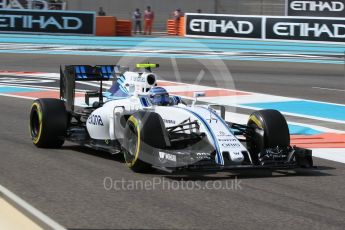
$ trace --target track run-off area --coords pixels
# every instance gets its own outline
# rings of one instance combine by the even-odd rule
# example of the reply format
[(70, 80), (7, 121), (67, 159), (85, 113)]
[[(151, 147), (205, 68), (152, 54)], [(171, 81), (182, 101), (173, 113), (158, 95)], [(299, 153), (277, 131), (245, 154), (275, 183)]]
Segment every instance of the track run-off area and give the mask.
[[(223, 229), (227, 227), (265, 229), (269, 228), (292, 229), (310, 228), (317, 229), (342, 229), (345, 223), (345, 164), (345, 107), (344, 46), (337, 44), (278, 42), (243, 40), (133, 37), (129, 38), (107, 38), (12, 35), (1, 34), (0, 39), (0, 100), (1, 105), (0, 162), (0, 184), (4, 186), (66, 228), (75, 229), (139, 229), (146, 228), (169, 229)], [(75, 64), (122, 64), (131, 67), (140, 62), (160, 63), (160, 68), (154, 70), (160, 77), (159, 85), (167, 88), (170, 93), (191, 99), (194, 92), (204, 91), (206, 96), (199, 99), (200, 103), (216, 103), (225, 105), (227, 110), (226, 118), (230, 121), (246, 123), (248, 116), (253, 110), (271, 108), (280, 110), (287, 118), (293, 144), (313, 149), (316, 168), (312, 170), (282, 171), (251, 170), (187, 175), (173, 175), (156, 172), (152, 174), (135, 174), (128, 169), (121, 158), (67, 143), (62, 149), (53, 150), (39, 149), (32, 145), (28, 129), (29, 110), (33, 99), (40, 97), (58, 97), (58, 73), (60, 65)], [(157, 184), (149, 189), (113, 188), (108, 181), (125, 181), (121, 183), (156, 180)], [(77, 103), (83, 106), (83, 91), (95, 88), (95, 83), (78, 85)], [(187, 182), (201, 187), (187, 189), (180, 186)], [(206, 186), (209, 182), (221, 185), (219, 189)], [(225, 187), (231, 183), (237, 186)]]

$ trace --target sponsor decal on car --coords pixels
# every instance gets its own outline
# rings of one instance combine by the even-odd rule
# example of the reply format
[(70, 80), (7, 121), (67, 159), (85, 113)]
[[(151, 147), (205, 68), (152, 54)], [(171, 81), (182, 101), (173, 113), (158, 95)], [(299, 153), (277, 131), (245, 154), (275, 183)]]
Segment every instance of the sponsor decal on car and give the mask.
[(92, 125), (100, 126), (104, 126), (102, 119), (100, 115), (92, 114), (88, 119), (88, 123)]
[(168, 119), (163, 119), (164, 123), (171, 124), (176, 124), (176, 121)]
[(164, 152), (159, 152), (159, 160), (163, 162), (164, 161), (166, 160), (176, 162), (176, 155), (171, 154)]
[(231, 148), (229, 147), (234, 148), (239, 148), (242, 146), (238, 143), (232, 143), (224, 142), (226, 143), (222, 143), (222, 146), (226, 148)]
[(137, 77), (133, 77), (133, 81), (136, 82), (145, 83), (146, 82), (146, 78), (145, 78), (141, 76), (135, 76)]
[(210, 160), (211, 158), (210, 153), (202, 152), (198, 152), (194, 154), (197, 156), (195, 156), (197, 160), (206, 160), (204, 159)]
[(221, 142), (237, 142), (237, 139), (233, 138), (218, 138), (218, 141)]
[(228, 137), (232, 135), (225, 133), (227, 132), (221, 131), (219, 131), (217, 136), (220, 137)]

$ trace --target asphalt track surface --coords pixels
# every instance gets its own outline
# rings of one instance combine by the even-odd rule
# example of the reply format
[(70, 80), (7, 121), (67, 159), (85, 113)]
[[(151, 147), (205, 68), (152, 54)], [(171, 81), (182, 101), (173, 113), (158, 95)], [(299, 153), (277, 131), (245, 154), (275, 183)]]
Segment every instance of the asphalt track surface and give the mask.
[[(0, 168), (0, 183), (61, 224), (71, 229), (140, 229), (145, 228), (170, 229), (342, 229), (345, 224), (345, 164), (315, 158), (316, 170), (282, 171), (272, 173), (268, 171), (247, 171), (224, 172), (209, 174), (171, 175), (157, 172), (153, 174), (136, 174), (128, 170), (121, 157), (78, 147), (68, 143), (60, 150), (37, 149), (32, 145), (28, 131), (28, 117), (31, 101), (22, 99), (1, 97)], [(242, 62), (225, 62), (232, 74), (237, 89), (339, 103), (344, 103), (344, 92), (333, 90), (317, 90), (310, 86), (344, 90), (344, 70), (342, 65), (299, 64)], [(116, 58), (36, 55), (8, 55), (0, 56), (0, 69), (51, 72), (58, 72), (57, 66), (61, 64), (75, 64), (116, 63)], [(139, 188), (130, 191), (122, 188), (109, 190), (109, 177), (113, 180), (126, 180), (125, 185), (129, 184), (131, 180), (135, 182), (164, 180), (155, 189), (143, 190)], [(197, 61), (189, 60), (176, 60), (183, 80), (192, 83), (201, 68)], [(169, 59), (149, 59), (162, 65), (158, 71), (166, 80), (176, 80)], [(181, 187), (186, 182), (203, 187), (210, 181), (229, 189), (185, 189)], [(205, 77), (200, 84), (220, 86), (224, 83)], [(231, 183), (236, 184), (236, 177), (238, 186), (231, 187)], [(180, 186), (176, 191), (172, 186)], [(104, 188), (104, 178), (107, 182)]]

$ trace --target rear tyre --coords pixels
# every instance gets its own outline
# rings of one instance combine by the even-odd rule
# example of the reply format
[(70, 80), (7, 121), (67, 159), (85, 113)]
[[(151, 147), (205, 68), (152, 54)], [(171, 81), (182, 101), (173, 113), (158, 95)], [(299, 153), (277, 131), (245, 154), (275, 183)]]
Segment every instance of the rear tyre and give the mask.
[(129, 117), (126, 124), (124, 136), (123, 148), (124, 158), (126, 163), (129, 168), (135, 172), (141, 173), (144, 172), (149, 172), (153, 170), (152, 165), (154, 161), (153, 154), (154, 149), (157, 148), (164, 149), (167, 145), (167, 135), (165, 132), (165, 126), (162, 119), (159, 114), (152, 112), (141, 111), (136, 113)]
[(66, 133), (68, 120), (67, 112), (65, 107), (64, 102), (58, 99), (44, 98), (46, 99), (38, 99), (34, 101), (31, 107), (30, 118), (30, 134), (33, 142), (37, 147), (44, 148), (60, 148), (63, 144), (65, 140)]
[(256, 111), (250, 115), (247, 125), (255, 130), (254, 134), (251, 137), (247, 138), (247, 147), (251, 155), (251, 157), (254, 163), (258, 163), (258, 154), (265, 149), (269, 148), (280, 147), (286, 147), (290, 146), (290, 138), (289, 129), (285, 118), (279, 111), (275, 110), (259, 110), (261, 111)]

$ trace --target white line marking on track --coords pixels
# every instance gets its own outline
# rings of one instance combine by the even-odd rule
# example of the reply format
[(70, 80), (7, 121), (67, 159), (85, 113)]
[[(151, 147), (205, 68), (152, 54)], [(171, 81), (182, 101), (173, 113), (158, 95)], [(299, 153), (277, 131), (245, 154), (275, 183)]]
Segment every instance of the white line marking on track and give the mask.
[[(10, 84), (0, 83), (0, 86), (18, 87), (20, 87), (33, 89), (50, 90), (56, 91), (60, 91), (60, 88), (59, 87), (43, 86), (30, 85), (24, 84), (14, 84), (8, 83)], [(89, 90), (87, 90), (77, 89), (74, 91), (79, 92), (85, 92)]]
[[(281, 111), (284, 115), (288, 115), (298, 117), (307, 118), (317, 120), (331, 122), (345, 124), (345, 121), (341, 120), (331, 119), (325, 118), (314, 116), (300, 114), (287, 112)], [(248, 109), (255, 110), (261, 109), (260, 108), (248, 106), (237, 105), (237, 107)]]
[(345, 149), (343, 148), (315, 148), (317, 149), (312, 149), (313, 151), (313, 157), (316, 157), (329, 160), (338, 162), (343, 163), (345, 163)]
[(331, 88), (317, 87), (311, 87), (314, 89), (328, 90), (332, 91), (336, 91), (345, 92), (345, 89), (337, 89)]
[[(288, 124), (301, 126), (317, 130), (321, 132), (330, 133), (335, 133), (344, 134), (345, 132), (345, 131), (338, 130), (324, 127), (316, 125), (307, 124), (296, 122), (294, 122), (288, 121)], [(249, 114), (244, 114), (232, 112), (226, 112), (226, 113), (225, 117), (227, 121), (229, 121), (240, 124), (246, 124), (249, 118)]]
[(10, 94), (6, 94), (0, 93), (0, 96), (11, 97), (25, 99), (26, 99), (32, 100), (37, 99), (32, 97), (21, 96)]
[(65, 228), (44, 214), (16, 195), (1, 185), (0, 186), (0, 195), (12, 205), (19, 209), (22, 212), (39, 225), (44, 229), (48, 229), (65, 230)]

